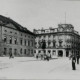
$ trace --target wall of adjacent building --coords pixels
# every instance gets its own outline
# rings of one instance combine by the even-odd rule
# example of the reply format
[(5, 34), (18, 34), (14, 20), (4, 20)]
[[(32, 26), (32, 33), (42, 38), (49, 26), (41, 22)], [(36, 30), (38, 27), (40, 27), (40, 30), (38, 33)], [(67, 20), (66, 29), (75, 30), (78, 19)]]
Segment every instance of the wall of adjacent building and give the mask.
[[(12, 53), (14, 56), (30, 56), (34, 56), (34, 37), (35, 39), (34, 35), (33, 35), (26, 33), (18, 31), (17, 29), (9, 28), (5, 26), (1, 27), (0, 25), (0, 43), (1, 41), (0, 50), (1, 48), (0, 52), (1, 56), (2, 54), (6, 56), (9, 55), (9, 49), (12, 48)], [(12, 42), (10, 45), (10, 36), (12, 38)], [(7, 40), (5, 42), (4, 40), (5, 36)], [(16, 55), (15, 54), (15, 53), (14, 49), (18, 50), (16, 51)], [(15, 43), (15, 39), (17, 39), (16, 45)], [(21, 38), (22, 40), (22, 45), (20, 42)], [(4, 54), (5, 51), (3, 50), (6, 49), (6, 53)], [(22, 50), (22, 51), (19, 50), (23, 49)], [(2, 36), (2, 40), (1, 38)]]

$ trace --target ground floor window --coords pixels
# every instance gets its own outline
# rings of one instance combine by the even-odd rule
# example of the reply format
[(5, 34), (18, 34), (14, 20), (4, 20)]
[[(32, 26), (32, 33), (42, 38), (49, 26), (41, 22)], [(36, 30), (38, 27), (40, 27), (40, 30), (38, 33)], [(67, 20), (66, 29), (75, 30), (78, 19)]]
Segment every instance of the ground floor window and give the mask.
[(28, 54), (30, 54), (30, 49), (28, 49)]
[(49, 51), (48, 49), (48, 53), (51, 53), (50, 49)]
[(34, 50), (34, 53), (36, 53), (36, 50)]
[(39, 50), (38, 53), (41, 53), (41, 50)]
[(53, 49), (52, 55), (56, 55), (56, 51), (54, 50)]
[(63, 56), (63, 51), (61, 50), (58, 51), (58, 56), (61, 57)]
[(22, 47), (20, 50), (20, 54), (22, 54)]
[(2, 54), (6, 55), (7, 53), (7, 48), (4, 48), (4, 53)]
[(14, 55), (17, 55), (17, 49), (14, 49)]
[(26, 54), (26, 49), (24, 49), (24, 54)]

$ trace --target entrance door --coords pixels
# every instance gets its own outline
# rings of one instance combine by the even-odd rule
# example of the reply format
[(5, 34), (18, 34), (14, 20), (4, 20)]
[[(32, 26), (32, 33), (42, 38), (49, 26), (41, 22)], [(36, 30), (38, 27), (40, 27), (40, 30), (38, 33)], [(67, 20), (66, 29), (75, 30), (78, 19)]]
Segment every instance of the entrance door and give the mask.
[(63, 51), (61, 50), (58, 51), (58, 56), (61, 57), (63, 56)]

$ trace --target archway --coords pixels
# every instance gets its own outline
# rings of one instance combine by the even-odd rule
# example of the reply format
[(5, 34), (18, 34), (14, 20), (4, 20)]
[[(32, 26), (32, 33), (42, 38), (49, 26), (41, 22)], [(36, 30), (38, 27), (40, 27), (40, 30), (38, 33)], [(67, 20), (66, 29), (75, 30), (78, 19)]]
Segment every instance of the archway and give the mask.
[(63, 56), (63, 51), (61, 50), (58, 51), (58, 56), (61, 57)]

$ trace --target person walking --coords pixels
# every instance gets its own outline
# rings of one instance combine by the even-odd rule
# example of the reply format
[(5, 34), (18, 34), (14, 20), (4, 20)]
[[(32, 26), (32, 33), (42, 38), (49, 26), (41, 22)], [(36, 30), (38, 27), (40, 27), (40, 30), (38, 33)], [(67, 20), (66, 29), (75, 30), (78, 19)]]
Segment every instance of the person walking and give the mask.
[(77, 64), (79, 64), (79, 54), (77, 54)]
[(74, 55), (72, 57), (72, 70), (76, 70), (76, 65), (75, 67), (76, 59)]

